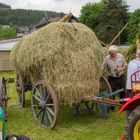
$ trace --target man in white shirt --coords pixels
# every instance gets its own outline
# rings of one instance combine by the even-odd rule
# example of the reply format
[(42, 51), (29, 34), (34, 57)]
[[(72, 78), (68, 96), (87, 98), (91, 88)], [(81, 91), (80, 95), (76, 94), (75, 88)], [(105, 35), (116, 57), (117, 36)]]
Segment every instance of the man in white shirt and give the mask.
[[(136, 53), (136, 59), (133, 59), (133, 60), (129, 62), (127, 72), (127, 77), (126, 88), (127, 90), (126, 97), (131, 97), (132, 96), (131, 92), (132, 88), (131, 85), (132, 87), (131, 82), (131, 75), (137, 71), (140, 70), (140, 51), (139, 49)], [(136, 74), (136, 80), (140, 80), (140, 72)]]

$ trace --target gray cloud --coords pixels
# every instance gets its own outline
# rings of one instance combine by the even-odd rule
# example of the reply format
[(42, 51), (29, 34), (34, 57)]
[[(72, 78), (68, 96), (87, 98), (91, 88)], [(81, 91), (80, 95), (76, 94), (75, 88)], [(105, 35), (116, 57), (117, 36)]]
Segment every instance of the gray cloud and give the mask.
[(133, 11), (139, 8), (140, 8), (140, 0), (126, 0), (128, 5), (131, 7), (129, 7), (130, 11)]

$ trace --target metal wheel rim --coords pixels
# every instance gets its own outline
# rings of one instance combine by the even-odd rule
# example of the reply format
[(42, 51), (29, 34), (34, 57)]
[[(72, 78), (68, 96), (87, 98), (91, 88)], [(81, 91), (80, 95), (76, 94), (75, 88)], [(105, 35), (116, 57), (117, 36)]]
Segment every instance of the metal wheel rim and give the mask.
[(58, 101), (56, 96), (53, 90), (49, 85), (47, 81), (39, 81), (38, 84), (37, 82), (33, 88), (32, 93), (32, 98), (31, 102), (33, 114), (39, 125), (40, 125), (47, 128), (52, 128), (50, 129), (54, 128), (57, 118), (58, 110)]

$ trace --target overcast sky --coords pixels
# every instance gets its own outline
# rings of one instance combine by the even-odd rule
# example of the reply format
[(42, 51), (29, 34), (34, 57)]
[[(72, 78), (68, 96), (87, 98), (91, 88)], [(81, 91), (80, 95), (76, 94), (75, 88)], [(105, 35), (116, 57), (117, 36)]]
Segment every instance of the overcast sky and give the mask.
[[(32, 9), (45, 10), (61, 12), (68, 13), (70, 10), (74, 15), (79, 16), (81, 8), (82, 8), (82, 6), (89, 2), (98, 2), (101, 0), (0, 0), (1, 3), (4, 3), (12, 6), (13, 9), (21, 8), (22, 9)], [(134, 11), (135, 9), (140, 8), (140, 0), (126, 0), (128, 5), (130, 6), (130, 11)]]

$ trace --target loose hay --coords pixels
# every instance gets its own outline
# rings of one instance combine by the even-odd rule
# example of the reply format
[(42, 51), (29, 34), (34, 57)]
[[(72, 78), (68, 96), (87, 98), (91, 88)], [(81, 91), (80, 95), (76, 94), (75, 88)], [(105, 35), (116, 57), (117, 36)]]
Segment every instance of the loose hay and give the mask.
[[(61, 103), (62, 102), (71, 104), (71, 103), (79, 101), (86, 96), (93, 95), (97, 95), (99, 92), (99, 81), (101, 73), (101, 66), (103, 59), (103, 51), (101, 46), (93, 31), (86, 26), (82, 24), (78, 23), (63, 23), (58, 22), (56, 23), (52, 23), (29, 35), (23, 38), (20, 42), (16, 44), (11, 53), (11, 61), (14, 68), (16, 72), (20, 72), (23, 75), (30, 79), (33, 83), (39, 80), (47, 80), (53, 88), (59, 99)], [(73, 25), (75, 26), (76, 30), (74, 29)]]
[(131, 46), (128, 47), (120, 48), (118, 50), (119, 53), (123, 54), (123, 55), (125, 58), (127, 62), (128, 62), (134, 58), (135, 57), (135, 54), (133, 58), (133, 55), (131, 50), (133, 50), (133, 47)]

